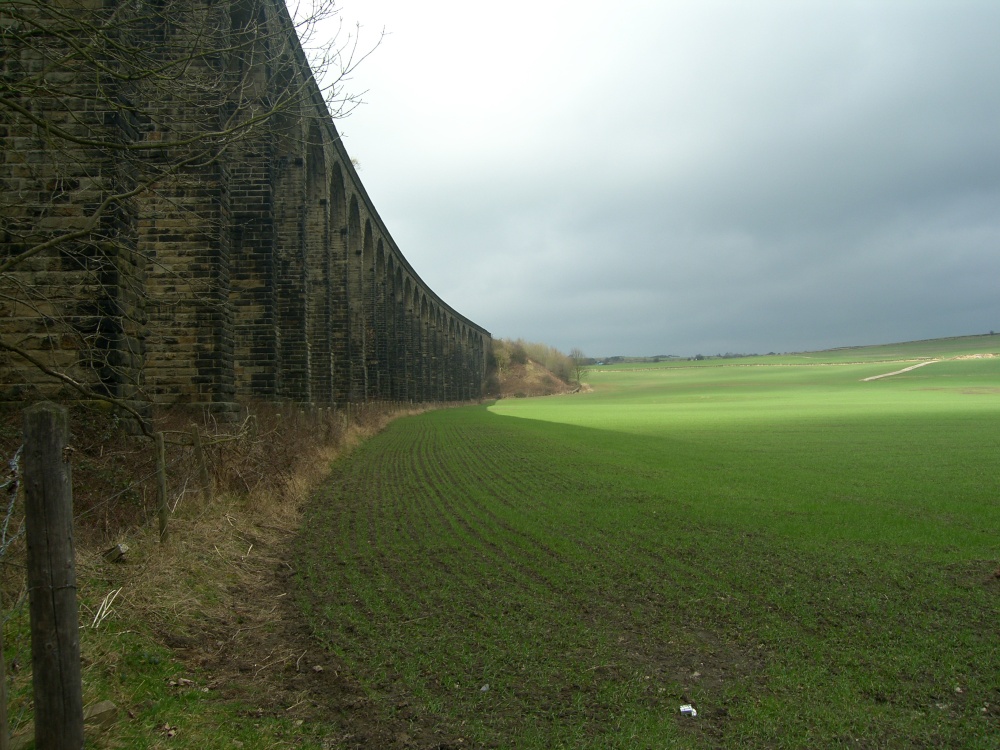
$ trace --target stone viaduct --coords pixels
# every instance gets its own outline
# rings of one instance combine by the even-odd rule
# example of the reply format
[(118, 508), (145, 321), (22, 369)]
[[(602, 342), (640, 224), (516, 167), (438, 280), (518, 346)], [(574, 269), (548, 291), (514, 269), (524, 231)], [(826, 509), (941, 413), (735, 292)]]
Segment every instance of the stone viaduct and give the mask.
[[(392, 238), (352, 165), (282, 0), (162, 0), (145, 3), (99, 0), (23, 4), (68, 9), (116, 27), (114, 41), (91, 44), (99, 52), (81, 58), (64, 28), (38, 43), (43, 23), (72, 24), (73, 12), (49, 21), (44, 9), (0, 16), (6, 49), (0, 62), (6, 104), (0, 105), (0, 380), (5, 401), (75, 382), (113, 397), (164, 405), (196, 405), (223, 412), (248, 399), (327, 404), (380, 400), (449, 401), (480, 397), (491, 334), (451, 308), (421, 280)], [(159, 76), (139, 76), (125, 69), (141, 57)], [(122, 22), (124, 6), (148, 9), (130, 25)]]

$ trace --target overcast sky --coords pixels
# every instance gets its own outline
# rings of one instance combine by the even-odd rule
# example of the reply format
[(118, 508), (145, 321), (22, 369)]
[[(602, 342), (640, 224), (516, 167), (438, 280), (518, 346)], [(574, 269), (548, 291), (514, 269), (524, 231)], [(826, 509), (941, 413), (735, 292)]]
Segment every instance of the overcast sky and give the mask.
[(379, 214), (416, 272), (452, 307), (499, 337), (523, 338), (598, 356), (790, 351), (1000, 331), (1000, 3), (996, 0), (615, 0), (508, 0), (502, 4), (458, 0), (341, 0), (343, 20), (362, 23), (362, 45), (385, 27), (388, 36), (350, 81), (367, 102), (338, 126)]

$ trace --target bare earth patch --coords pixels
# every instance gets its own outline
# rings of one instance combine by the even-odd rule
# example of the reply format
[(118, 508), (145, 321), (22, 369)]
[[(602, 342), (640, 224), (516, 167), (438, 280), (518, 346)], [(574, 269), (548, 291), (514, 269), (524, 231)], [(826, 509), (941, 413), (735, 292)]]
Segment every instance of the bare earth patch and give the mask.
[[(297, 512), (289, 512), (284, 516), (250, 521), (235, 514), (175, 523), (172, 550), (161, 550), (152, 538), (135, 544), (149, 553), (116, 570), (128, 595), (128, 605), (143, 611), (156, 636), (210, 693), (220, 699), (245, 704), (247, 721), (269, 716), (302, 723), (322, 736), (324, 748), (413, 748), (415, 733), (412, 724), (399, 716), (388, 716), (369, 700), (353, 675), (314, 639), (293, 597), (295, 571), (288, 561), (300, 518)], [(420, 748), (433, 746), (421, 741)]]
[(868, 382), (904, 373), (921, 367), (941, 361), (942, 360), (937, 359), (921, 362), (905, 368), (891, 372), (865, 378), (862, 379), (862, 382)]

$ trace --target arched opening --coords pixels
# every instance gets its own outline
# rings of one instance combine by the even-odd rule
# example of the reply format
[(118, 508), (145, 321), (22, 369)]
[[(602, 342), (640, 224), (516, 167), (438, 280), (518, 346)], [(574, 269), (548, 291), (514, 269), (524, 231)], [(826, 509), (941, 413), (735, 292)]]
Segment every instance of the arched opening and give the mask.
[(418, 391), (420, 401), (427, 401), (430, 397), (430, 376), (431, 354), (430, 338), (429, 305), (423, 289), (421, 289), (417, 320), (419, 347), (419, 368)]
[[(297, 402), (307, 401), (309, 397), (308, 380), (308, 356), (306, 330), (306, 223), (306, 160), (304, 120), (297, 107), (289, 105), (272, 115), (270, 121), (273, 149), (271, 168), (273, 191), (272, 201), (276, 247), (273, 268), (276, 293), (277, 389), (279, 397)], [(294, 84), (294, 72), (291, 65), (281, 65), (271, 91), (278, 96)]]
[[(227, 192), (229, 219), (231, 286), (229, 295), (234, 317), (232, 342), (236, 397), (271, 398), (277, 395), (278, 349), (274, 263), (276, 251), (276, 240), (272, 209), (275, 184), (271, 174), (274, 152), (273, 137), (266, 127), (248, 133), (227, 147), (225, 175), (230, 188)], [(233, 78), (244, 85), (232, 89), (234, 96), (228, 105), (227, 117), (239, 120), (241, 107), (248, 115), (254, 108), (265, 107), (274, 94), (269, 89), (271, 67), (270, 36), (265, 30), (267, 25), (263, 6), (254, 0), (239, 0), (231, 9), (232, 46), (229, 63)]]
[(347, 296), (349, 359), (349, 388), (348, 399), (353, 402), (363, 401), (365, 394), (365, 369), (364, 322), (362, 258), (363, 241), (360, 214), (357, 196), (352, 194), (350, 199), (348, 216), (346, 280)]
[(418, 399), (417, 390), (418, 357), (417, 350), (417, 319), (415, 291), (411, 278), (406, 275), (402, 317), (402, 335), (404, 340), (405, 396), (407, 400), (414, 401)]
[(306, 331), (306, 354), (308, 366), (307, 396), (310, 402), (327, 403), (332, 400), (331, 340), (330, 335), (331, 311), (330, 303), (331, 263), (329, 207), (329, 185), (322, 133), (313, 122), (309, 128), (307, 152), (305, 222)]
[(375, 314), (375, 259), (373, 232), (370, 220), (366, 220), (364, 226), (361, 262), (363, 328), (362, 333), (363, 368), (364, 384), (363, 394), (365, 402), (374, 399), (377, 380), (377, 358), (375, 350), (376, 329)]
[(331, 395), (333, 402), (342, 403), (349, 399), (350, 383), (350, 347), (348, 291), (348, 211), (344, 178), (340, 162), (334, 162), (330, 175), (329, 208), (330, 283), (328, 289), (330, 353), (332, 376)]

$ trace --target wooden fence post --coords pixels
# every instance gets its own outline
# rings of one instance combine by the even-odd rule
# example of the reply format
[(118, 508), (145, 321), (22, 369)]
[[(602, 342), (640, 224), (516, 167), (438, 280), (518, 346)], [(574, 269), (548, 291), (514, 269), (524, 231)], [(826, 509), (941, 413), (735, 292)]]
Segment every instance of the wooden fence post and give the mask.
[(201, 439), (199, 425), (193, 424), (191, 428), (191, 436), (194, 449), (196, 463), (199, 473), (199, 480), (201, 484), (203, 500), (207, 505), (213, 502), (213, 488)]
[(24, 410), (25, 457), (24, 476), (29, 603), (31, 628), (36, 747), (40, 750), (83, 749), (84, 734), (80, 656), (73, 534), (71, 471), (68, 445), (68, 416), (65, 408), (49, 403), (41, 403)]
[[(3, 655), (4, 642), (3, 633), (3, 624), (2, 617), (0, 617), (0, 750), (9, 750), (9, 730), (7, 708), (7, 692), (5, 662)], [(0, 613), (2, 613), (2, 606), (0, 606)]]
[(168, 521), (169, 509), (167, 496), (165, 446), (163, 433), (158, 431), (155, 435), (156, 453), (156, 465), (159, 527), (159, 539), (161, 544), (168, 542)]

